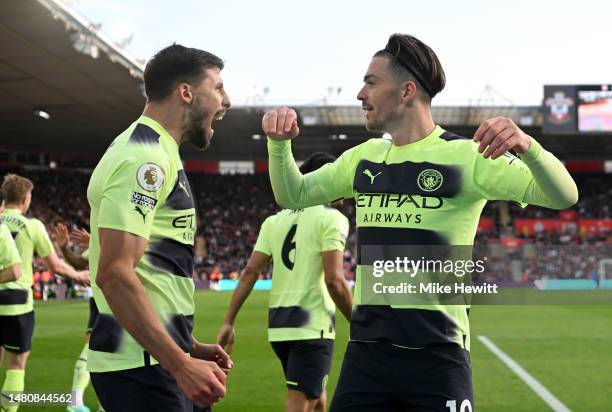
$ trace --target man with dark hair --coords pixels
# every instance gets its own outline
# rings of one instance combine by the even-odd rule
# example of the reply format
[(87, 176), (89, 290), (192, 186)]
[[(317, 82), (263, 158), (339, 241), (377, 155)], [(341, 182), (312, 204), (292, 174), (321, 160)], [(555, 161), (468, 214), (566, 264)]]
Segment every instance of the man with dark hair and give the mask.
[(221, 119), (231, 105), (220, 74), (223, 61), (209, 52), (174, 44), (157, 53), (146, 65), (144, 78), (147, 101), (142, 116), (115, 139), (94, 170), (88, 188), (88, 198), (91, 209), (91, 235), (89, 256), (94, 298), (99, 314), (92, 331), (89, 345), (88, 364), (92, 383), (103, 407), (109, 411), (158, 411), (178, 412), (191, 411), (194, 403), (197, 407), (210, 406), (225, 395), (226, 375), (232, 365), (229, 357), (220, 346), (200, 343), (192, 335), (194, 310), (193, 251), (196, 223), (194, 199), (179, 154), (179, 146), (187, 140), (202, 150), (208, 146), (213, 136), (212, 121)]
[[(402, 246), (407, 254), (420, 245), (472, 245), (481, 212), (487, 200), (508, 200), (559, 209), (573, 205), (578, 197), (576, 185), (562, 164), (536, 141), (518, 128), (511, 119), (498, 117), (483, 122), (475, 133), (473, 141), (453, 134), (436, 125), (432, 118), (430, 101), (445, 85), (445, 75), (438, 59), (430, 48), (412, 36), (396, 34), (391, 36), (385, 48), (374, 55), (364, 77), (364, 85), (357, 96), (365, 112), (365, 122), (367, 130), (390, 133), (392, 140), (372, 139), (343, 153), (335, 162), (309, 174), (300, 173), (292, 157), (290, 141), (299, 134), (296, 111), (282, 106), (263, 115), (262, 126), (268, 137), (270, 177), (276, 200), (281, 206), (293, 209), (328, 203), (341, 198), (355, 198), (358, 241), (358, 262), (355, 293), (355, 307), (351, 321), (351, 333), (331, 411), (473, 411), (473, 400), (469, 351), (470, 339), (467, 305), (443, 305), (385, 304), (374, 298), (372, 261), (395, 256)], [(519, 157), (509, 154), (513, 149)], [(381, 301), (394, 298), (387, 295)]]
[[(17, 393), (23, 391), (25, 383), (25, 369), (30, 352), (35, 320), (32, 287), (33, 270), (32, 266), (34, 254), (38, 255), (50, 272), (57, 273), (83, 284), (89, 284), (89, 272), (76, 270), (58, 257), (44, 225), (39, 219), (25, 217), (30, 207), (34, 185), (29, 179), (13, 174), (6, 174), (3, 179), (1, 189), (7, 205), (0, 215), (0, 220), (9, 230), (15, 241), (22, 262), (21, 276), (11, 281), (0, 283), (0, 343), (7, 354), (7, 370), (2, 393)], [(10, 402), (9, 396), (2, 396), (1, 405), (7, 412), (17, 412), (18, 403)]]
[[(325, 386), (330, 369), (335, 335), (335, 320), (336, 304), (349, 322), (352, 308), (352, 296), (343, 275), (343, 252), (348, 231), (348, 219), (335, 208), (324, 206), (316, 206), (298, 210), (283, 210), (267, 218), (262, 225), (255, 247), (241, 275), (217, 339), (218, 343), (231, 352), (235, 339), (234, 325), (237, 314), (253, 288), (258, 276), (270, 262), (274, 262), (269, 308), (268, 338), (282, 365), (288, 390), (285, 412), (324, 412), (326, 408), (326, 397)], [(327, 153), (315, 153), (304, 162), (300, 169), (302, 173), (309, 173), (336, 159)]]

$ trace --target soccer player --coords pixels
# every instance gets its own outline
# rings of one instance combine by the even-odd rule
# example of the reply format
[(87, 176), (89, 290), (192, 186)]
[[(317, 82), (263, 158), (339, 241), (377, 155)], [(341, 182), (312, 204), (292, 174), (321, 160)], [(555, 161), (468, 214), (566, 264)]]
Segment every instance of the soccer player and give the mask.
[(146, 65), (144, 79), (147, 101), (142, 115), (112, 142), (93, 172), (88, 188), (88, 198), (91, 210), (90, 268), (94, 282), (93, 293), (99, 314), (93, 328), (89, 344), (88, 367), (92, 383), (102, 405), (108, 411), (160, 411), (175, 412), (192, 411), (193, 403), (198, 407), (210, 406), (225, 395), (226, 374), (231, 366), (231, 359), (219, 345), (205, 345), (192, 337), (194, 308), (193, 251), (196, 223), (194, 198), (180, 158), (179, 146), (187, 140), (202, 150), (208, 146), (213, 136), (212, 122), (223, 117), (230, 104), (221, 76), (224, 61), (209, 52), (174, 44), (159, 51)]
[[(263, 130), (268, 136), (270, 177), (276, 200), (281, 206), (293, 209), (328, 203), (343, 198), (355, 197), (359, 264), (357, 270), (355, 305), (351, 321), (351, 333), (331, 411), (472, 411), (473, 403), (469, 349), (470, 341), (467, 307), (459, 305), (395, 305), (369, 304), (363, 301), (364, 264), (371, 265), (362, 252), (380, 246), (388, 252), (398, 245), (472, 245), (480, 214), (487, 200), (507, 200), (564, 210), (579, 199), (576, 185), (562, 164), (534, 139), (521, 131), (511, 119), (498, 117), (483, 122), (471, 140), (452, 134), (434, 123), (431, 112), (431, 100), (445, 85), (444, 71), (434, 51), (415, 37), (402, 34), (391, 35), (385, 48), (375, 53), (364, 77), (364, 84), (357, 96), (365, 112), (365, 125), (369, 131), (390, 133), (392, 140), (372, 139), (345, 152), (335, 162), (309, 174), (301, 175), (292, 158), (290, 140), (299, 134), (296, 112), (285, 107), (269, 111), (262, 119)], [(519, 157), (509, 154), (512, 149)]]
[[(8, 227), (0, 220), (0, 283), (12, 282), (18, 280), (21, 275), (21, 259), (16, 245)], [(4, 209), (4, 198), (3, 193), (0, 189), (0, 216)], [(2, 362), (2, 349), (0, 346), (0, 365)]]
[[(21, 275), (21, 259), (16, 245), (8, 227), (0, 219), (0, 284), (17, 281)], [(4, 209), (4, 197), (2, 192), (0, 189), (0, 215)], [(0, 365), (2, 365), (4, 352), (3, 347), (0, 347)], [(2, 299), (2, 291), (0, 291), (0, 299)], [(4, 406), (0, 406), (0, 410), (4, 410)], [(2, 339), (1, 334), (0, 336), (0, 342)]]
[[(89, 373), (87, 370), (87, 364), (88, 346), (93, 325), (98, 314), (93, 297), (89, 297), (89, 315), (85, 338), (85, 344), (76, 362), (74, 367), (72, 388), (71, 392), (73, 395), (73, 405), (67, 407), (66, 412), (88, 412), (91, 410), (84, 404), (83, 395), (90, 381)], [(53, 236), (64, 257), (71, 265), (77, 269), (87, 269), (89, 263), (88, 259), (89, 255), (89, 233), (83, 229), (73, 229), (73, 236), (80, 241), (79, 246), (83, 251), (80, 255), (73, 252), (68, 246), (70, 239), (67, 227), (63, 223), (59, 223), (54, 227)], [(83, 239), (87, 239), (85, 243), (81, 243)]]
[[(0, 220), (8, 227), (14, 239), (22, 262), (21, 275), (17, 280), (0, 284), (0, 342), (7, 353), (7, 370), (2, 392), (21, 392), (24, 388), (25, 367), (30, 352), (34, 323), (32, 284), (33, 271), (32, 266), (33, 255), (36, 253), (51, 272), (60, 274), (75, 281), (85, 284), (89, 284), (89, 273), (85, 271), (78, 272), (57, 256), (45, 227), (40, 220), (24, 216), (28, 210), (31, 202), (33, 184), (29, 179), (13, 174), (7, 174), (3, 180), (1, 188), (6, 201), (6, 207), (0, 216)], [(6, 411), (15, 412), (19, 406), (4, 403)]]
[[(241, 275), (217, 339), (218, 343), (231, 352), (234, 342), (235, 335), (233, 326), (239, 310), (253, 288), (259, 274), (263, 271), (270, 261), (274, 262), (269, 308), (268, 338), (282, 365), (288, 390), (285, 412), (326, 411), (325, 386), (330, 369), (335, 335), (335, 303), (346, 318), (350, 321), (352, 306), (352, 296), (343, 275), (343, 252), (348, 231), (348, 219), (336, 209), (326, 206), (314, 206), (306, 209), (284, 210), (267, 218), (262, 225), (254, 250)], [(307, 159), (300, 168), (301, 173), (308, 173), (336, 159), (327, 153), (315, 153)]]

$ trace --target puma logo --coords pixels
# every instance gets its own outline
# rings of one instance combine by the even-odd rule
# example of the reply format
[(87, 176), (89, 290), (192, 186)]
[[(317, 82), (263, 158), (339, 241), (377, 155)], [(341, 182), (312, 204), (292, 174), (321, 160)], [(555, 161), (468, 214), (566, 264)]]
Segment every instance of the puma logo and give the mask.
[(188, 198), (189, 197), (190, 197), (189, 191), (187, 189), (184, 183), (185, 182), (179, 181), (178, 184), (180, 188), (184, 191)]
[(149, 212), (145, 213), (137, 206), (135, 206), (134, 210), (138, 212), (142, 217), (143, 218), (143, 222), (145, 222), (146, 216), (148, 213)]
[(376, 177), (382, 173), (383, 172), (379, 172), (375, 175), (372, 175), (372, 173), (369, 169), (365, 169), (362, 173), (369, 177), (371, 181), (371, 184), (373, 184)]

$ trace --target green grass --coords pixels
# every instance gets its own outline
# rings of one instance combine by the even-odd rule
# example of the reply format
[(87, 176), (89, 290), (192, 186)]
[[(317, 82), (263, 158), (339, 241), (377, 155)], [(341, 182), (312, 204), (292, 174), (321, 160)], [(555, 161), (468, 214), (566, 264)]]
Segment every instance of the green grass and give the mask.
[[(477, 335), (485, 335), (543, 384), (548, 390), (573, 411), (612, 411), (612, 305), (569, 306), (476, 306), (471, 310), (472, 330), (472, 354), (475, 402), (479, 411), (509, 412), (550, 410), (540, 398), (477, 340)], [(253, 292), (239, 316), (237, 324), (237, 340), (233, 355), (235, 367), (228, 380), (228, 397), (215, 408), (215, 412), (246, 411), (281, 411), (286, 392), (281, 368), (266, 339), (267, 292)], [(26, 390), (30, 392), (70, 391), (74, 362), (84, 343), (83, 336), (88, 313), (86, 302), (45, 302), (36, 305), (36, 326), (32, 351), (26, 375)], [(230, 293), (210, 292), (198, 292), (196, 296), (197, 307), (195, 335), (202, 341), (213, 341), (230, 298)], [(346, 322), (339, 320), (333, 367), (328, 386), (330, 398), (337, 381), (341, 361), (346, 345), (348, 328)], [(59, 407), (22, 407), (19, 411), (62, 411)], [(86, 393), (86, 403), (92, 408), (97, 405), (91, 386)]]

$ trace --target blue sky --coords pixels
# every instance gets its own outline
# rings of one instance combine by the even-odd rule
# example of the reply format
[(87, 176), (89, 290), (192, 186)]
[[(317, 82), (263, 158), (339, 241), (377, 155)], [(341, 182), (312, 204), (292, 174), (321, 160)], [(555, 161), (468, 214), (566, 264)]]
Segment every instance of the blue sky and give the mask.
[(478, 100), (487, 84), (497, 91), (494, 95), (499, 104), (506, 98), (517, 104), (540, 104), (543, 84), (571, 84), (612, 83), (612, 55), (609, 43), (612, 38), (612, 1), (598, 0), (524, 0), (502, 1), (493, 0), (361, 1), (308, 0), (304, 1), (247, 1), (73, 0), (67, 2), (82, 15), (95, 23), (102, 23), (101, 31), (117, 41), (132, 34), (133, 39), (126, 49), (135, 56), (146, 60), (157, 50), (175, 41), (210, 51), (225, 59), (224, 81), (234, 104), (243, 104), (267, 87), (266, 103), (312, 103), (322, 101), (328, 93), (328, 87), (342, 88), (342, 92), (328, 97), (329, 102), (349, 104), (356, 103), (355, 97), (372, 54), (383, 47), (390, 33), (401, 32), (416, 35), (435, 50), (446, 71), (447, 87), (433, 102), (439, 104), (461, 104)]

